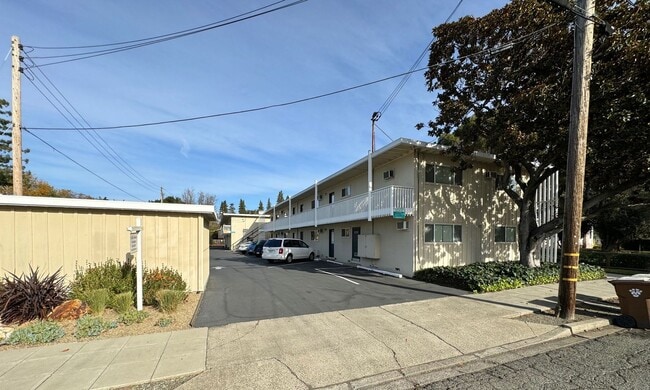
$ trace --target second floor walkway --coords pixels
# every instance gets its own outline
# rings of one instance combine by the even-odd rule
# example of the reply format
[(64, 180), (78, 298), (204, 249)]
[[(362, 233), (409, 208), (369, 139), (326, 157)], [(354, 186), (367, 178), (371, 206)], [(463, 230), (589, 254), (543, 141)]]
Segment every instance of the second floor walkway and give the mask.
[[(374, 191), (369, 195), (363, 194), (343, 199), (343, 200), (322, 206), (300, 213), (279, 217), (261, 226), (260, 230), (268, 232), (282, 230), (307, 227), (314, 227), (322, 225), (347, 222), (393, 216), (395, 212), (403, 212), (407, 216), (413, 214), (414, 204), (414, 189), (409, 187), (389, 186)], [(369, 198), (371, 207), (369, 208)]]

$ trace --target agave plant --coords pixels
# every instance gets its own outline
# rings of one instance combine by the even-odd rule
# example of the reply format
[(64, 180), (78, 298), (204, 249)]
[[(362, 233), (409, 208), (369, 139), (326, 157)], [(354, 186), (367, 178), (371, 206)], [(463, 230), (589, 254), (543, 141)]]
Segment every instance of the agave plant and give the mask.
[(40, 276), (38, 268), (34, 269), (30, 266), (30, 271), (28, 275), (23, 274), (19, 276), (10, 272), (3, 277), (0, 290), (0, 322), (7, 324), (20, 324), (37, 318), (42, 319), (46, 317), (51, 310), (66, 300), (69, 292), (68, 288), (64, 281), (64, 276), (60, 275), (61, 268), (51, 275)]

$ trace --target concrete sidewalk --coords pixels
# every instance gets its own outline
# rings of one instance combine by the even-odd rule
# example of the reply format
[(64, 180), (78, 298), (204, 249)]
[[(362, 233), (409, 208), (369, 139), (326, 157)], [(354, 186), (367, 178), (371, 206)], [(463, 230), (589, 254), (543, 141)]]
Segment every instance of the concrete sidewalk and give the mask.
[(107, 389), (148, 382), (205, 371), (207, 327), (188, 330), (82, 342), (56, 344), (39, 347), (0, 351), (0, 389), (20, 390), (25, 389)]
[[(306, 389), (316, 388), (344, 389), (382, 386), (388, 382), (387, 388), (412, 388), (420, 381), (431, 381), (431, 374), (442, 368), (462, 367), (472, 362), (572, 334), (571, 328), (524, 322), (512, 318), (556, 305), (557, 285), (544, 285), (486, 294), (473, 294), (384, 306), (235, 324), (210, 329), (208, 336), (207, 370), (181, 386), (183, 390), (212, 388), (227, 389)], [(604, 280), (578, 283), (578, 298), (584, 300), (597, 300), (616, 296), (613, 286)], [(607, 326), (610, 321), (596, 319), (587, 324), (574, 324), (573, 332)]]
[[(12, 350), (0, 352), (0, 389), (97, 389), (121, 387), (185, 375), (201, 373), (179, 387), (184, 390), (215, 388), (222, 389), (295, 389), (326, 388), (330, 389), (369, 388), (411, 388), (417, 383), (431, 382), (442, 370), (449, 376), (464, 370), (485, 368), (485, 358), (502, 359), (505, 353), (584, 330), (607, 326), (608, 320), (593, 320), (587, 324), (574, 323), (571, 328), (524, 322), (512, 318), (556, 305), (557, 285), (544, 285), (486, 294), (468, 294), (415, 302), (234, 324), (212, 328), (199, 328), (185, 331)], [(597, 300), (616, 296), (613, 286), (604, 280), (578, 283), (578, 300)]]

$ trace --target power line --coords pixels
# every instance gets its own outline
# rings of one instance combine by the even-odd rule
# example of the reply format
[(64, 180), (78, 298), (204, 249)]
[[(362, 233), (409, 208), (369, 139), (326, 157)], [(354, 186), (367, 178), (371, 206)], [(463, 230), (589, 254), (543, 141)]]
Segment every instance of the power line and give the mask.
[(262, 7), (222, 20), (199, 26), (166, 34), (133, 40), (102, 44), (93, 45), (73, 46), (23, 46), (35, 49), (56, 50), (84, 49), (123, 45), (142, 42), (156, 39), (169, 37), (175, 35), (189, 32), (200, 29), (209, 27), (219, 23), (221, 23), (248, 15), (254, 12), (260, 11), (283, 2), (287, 0), (280, 0)]
[[(92, 130), (88, 133), (95, 141), (100, 148), (110, 155), (110, 157), (106, 155), (79, 130), (76, 130), (110, 162), (126, 175), (138, 184), (146, 188), (157, 190), (160, 186), (154, 183), (138, 172), (118, 153), (114, 150), (108, 142), (103, 138), (99, 132)], [(77, 119), (77, 115), (86, 124), (87, 128), (92, 127), (86, 119), (66, 97), (41, 68), (37, 69), (76, 114), (71, 113), (66, 107), (46, 85), (35, 75), (33, 71), (28, 69), (28, 72), (44, 86), (57, 101), (70, 115), (77, 123), (82, 128), (86, 127)], [(115, 162), (130, 172), (138, 178), (134, 177), (117, 166)], [(25, 53), (26, 58), (33, 62), (28, 54)]]
[(45, 144), (64, 157), (80, 167), (98, 178), (113, 187), (129, 196), (133, 198), (145, 202), (141, 199), (110, 182), (97, 174), (62, 152), (49, 143), (26, 128), (21, 128), (25, 131)]
[[(378, 120), (381, 116), (390, 106), (410, 78), (413, 72), (420, 64), (434, 42), (435, 38), (431, 40), (411, 67), (409, 73), (405, 74), (401, 81), (395, 88), (377, 111), (379, 114), (376, 119)], [(457, 4), (450, 14), (442, 24), (446, 24), (453, 16), (460, 6), (464, 0), (459, 0)]]
[[(28, 79), (36, 89), (64, 118), (71, 126), (75, 127), (77, 132), (92, 146), (108, 161), (112, 164), (119, 170), (136, 183), (149, 190), (153, 189), (157, 190), (159, 187), (152, 183), (148, 188), (146, 184), (129, 173), (116, 164), (117, 163), (99, 148), (103, 145), (100, 145), (96, 137), (94, 142), (83, 132), (79, 130), (66, 114), (59, 108), (35, 82), (38, 81), (70, 116), (81, 126), (84, 127), (75, 116), (61, 101), (41, 79), (29, 69), (27, 75), (32, 75)], [(88, 133), (92, 137), (94, 132)], [(52, 85), (56, 90), (56, 85)], [(60, 95), (65, 99), (66, 96)], [(106, 148), (102, 148), (107, 152)], [(71, 105), (73, 109), (75, 108)]]
[(85, 48), (102, 47), (118, 45), (125, 43), (136, 43), (115, 48), (77, 53), (49, 56), (33, 56), (34, 59), (50, 59), (76, 57), (65, 60), (51, 62), (43, 64), (33, 65), (36, 67), (42, 67), (81, 60), (111, 54), (155, 44), (172, 40), (203, 32), (237, 23), (284, 9), (306, 2), (307, 0), (298, 0), (288, 4), (260, 12), (260, 11), (285, 1), (282, 0), (263, 7), (226, 19), (190, 29), (158, 36), (125, 42), (100, 45), (69, 47), (50, 47), (30, 46), (24, 45), (24, 47), (34, 49), (55, 49), (68, 50), (78, 48)]
[[(146, 127), (170, 124), (194, 121), (213, 118), (243, 114), (288, 106), (319, 99), (347, 92), (380, 83), (414, 73), (442, 66), (479, 55), (486, 54), (493, 56), (498, 54), (504, 47), (508, 48), (518, 43), (555, 26), (560, 23), (555, 23), (544, 27), (518, 38), (514, 39), (506, 44), (501, 44), (495, 47), (486, 48), (474, 53), (473, 53), (430, 66), (423, 67), (387, 77), (364, 83), (330, 92), (290, 101), (247, 109), (178, 119), (173, 120), (150, 122), (135, 124), (120, 125), (99, 127), (90, 127), (85, 130), (115, 130), (120, 129)], [(33, 130), (41, 130), (62, 131), (77, 130), (76, 128), (56, 127), (29, 127)]]

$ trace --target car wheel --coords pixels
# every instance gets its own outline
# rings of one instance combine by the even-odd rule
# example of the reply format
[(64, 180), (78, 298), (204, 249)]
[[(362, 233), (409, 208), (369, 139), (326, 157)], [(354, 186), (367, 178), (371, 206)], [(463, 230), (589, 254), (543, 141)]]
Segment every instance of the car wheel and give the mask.
[(309, 256), (309, 260), (312, 261), (314, 261), (315, 256), (313, 252), (311, 252)]
[(292, 254), (288, 254), (286, 258), (286, 262), (289, 263), (291, 263), (293, 259), (293, 258)]

